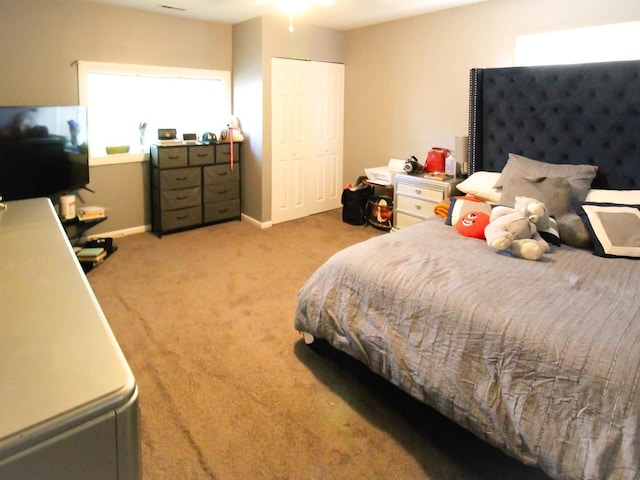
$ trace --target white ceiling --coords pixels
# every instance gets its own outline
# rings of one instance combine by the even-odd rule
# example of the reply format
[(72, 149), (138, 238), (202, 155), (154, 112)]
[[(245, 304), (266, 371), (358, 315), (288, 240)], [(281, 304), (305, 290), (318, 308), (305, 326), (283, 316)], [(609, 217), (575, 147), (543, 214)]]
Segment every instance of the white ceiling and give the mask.
[[(293, 21), (342, 30), (346, 30), (456, 7), (487, 0), (336, 0), (334, 5), (325, 8), (309, 0), (310, 5), (303, 13), (295, 17)], [(153, 12), (207, 20), (223, 23), (234, 24), (265, 15), (285, 15), (275, 7), (275, 0), (75, 0), (81, 1), (116, 5)]]

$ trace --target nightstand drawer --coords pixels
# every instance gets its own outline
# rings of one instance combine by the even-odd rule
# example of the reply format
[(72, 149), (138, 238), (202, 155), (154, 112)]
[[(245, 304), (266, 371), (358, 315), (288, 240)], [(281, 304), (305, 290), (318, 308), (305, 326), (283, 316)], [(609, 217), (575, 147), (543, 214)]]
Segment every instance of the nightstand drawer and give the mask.
[(394, 215), (394, 219), (396, 223), (396, 228), (401, 228), (409, 226), (424, 220), (424, 218), (414, 216), (406, 214), (402, 212), (396, 212)]
[(409, 197), (401, 195), (397, 195), (395, 210), (409, 213), (421, 217), (425, 217), (434, 215), (433, 210), (437, 202), (425, 200), (421, 198)]
[(427, 187), (410, 185), (398, 182), (396, 185), (396, 193), (410, 195), (424, 199), (436, 203), (442, 201), (445, 195), (445, 187), (449, 187), (444, 184), (442, 189), (432, 189)]

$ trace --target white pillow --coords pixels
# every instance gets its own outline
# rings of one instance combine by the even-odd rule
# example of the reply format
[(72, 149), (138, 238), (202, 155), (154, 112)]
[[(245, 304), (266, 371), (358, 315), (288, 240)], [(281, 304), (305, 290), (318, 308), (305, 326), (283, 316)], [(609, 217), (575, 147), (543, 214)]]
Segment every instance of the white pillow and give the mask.
[(610, 203), (633, 205), (640, 205), (640, 190), (616, 190), (594, 189), (590, 189), (587, 194), (585, 201), (587, 202)]
[(499, 203), (501, 196), (502, 188), (493, 188), (500, 176), (500, 172), (477, 171), (457, 185), (457, 189), (462, 192), (470, 195), (474, 195), (490, 203)]

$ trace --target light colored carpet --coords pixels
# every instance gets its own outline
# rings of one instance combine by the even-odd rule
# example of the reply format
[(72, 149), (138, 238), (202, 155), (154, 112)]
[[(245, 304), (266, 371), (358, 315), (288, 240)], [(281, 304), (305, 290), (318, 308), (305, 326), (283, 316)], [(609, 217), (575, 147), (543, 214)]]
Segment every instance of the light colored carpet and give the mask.
[(120, 250), (87, 276), (136, 377), (141, 395), (143, 475), (145, 480), (172, 479), (540, 479), (546, 477), (495, 450), (369, 372), (361, 365), (335, 351), (319, 356), (303, 345), (292, 324), (298, 289), (320, 264), (341, 248), (383, 233), (368, 227), (354, 227), (341, 222), (340, 209), (260, 230), (245, 222), (230, 222), (157, 238), (149, 233), (115, 239)]

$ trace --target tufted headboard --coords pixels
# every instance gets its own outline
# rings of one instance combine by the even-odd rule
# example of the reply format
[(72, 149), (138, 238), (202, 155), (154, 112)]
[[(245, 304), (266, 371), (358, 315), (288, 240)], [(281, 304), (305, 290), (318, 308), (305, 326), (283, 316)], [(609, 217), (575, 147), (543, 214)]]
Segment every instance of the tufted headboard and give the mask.
[(556, 66), (472, 69), (470, 76), (470, 103), (468, 169), (470, 174), (477, 170), (500, 171), (507, 161), (510, 152), (538, 160), (553, 163), (585, 164), (598, 165), (599, 172), (592, 186), (596, 188), (617, 189), (640, 189), (640, 60)]

